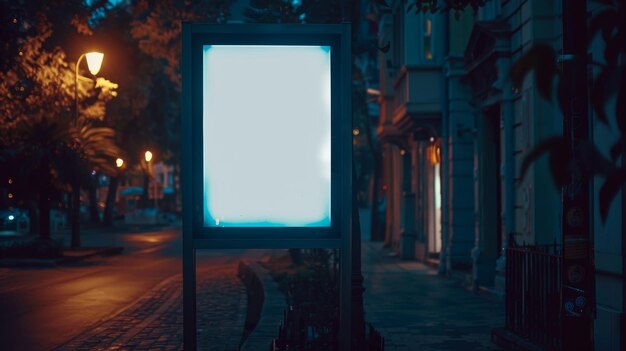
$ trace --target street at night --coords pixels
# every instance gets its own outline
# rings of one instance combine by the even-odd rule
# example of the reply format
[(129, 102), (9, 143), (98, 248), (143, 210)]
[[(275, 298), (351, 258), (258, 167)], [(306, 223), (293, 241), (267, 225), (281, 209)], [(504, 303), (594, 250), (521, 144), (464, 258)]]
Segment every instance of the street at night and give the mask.
[[(34, 350), (51, 349), (99, 322), (111, 317), (166, 279), (180, 274), (180, 230), (170, 228), (161, 230), (133, 233), (117, 233), (113, 239), (111, 234), (91, 234), (105, 236), (106, 240), (114, 240), (126, 247), (123, 255), (111, 257), (97, 257), (73, 265), (51, 268), (28, 268), (2, 269), (0, 301), (2, 312), (2, 339), (8, 349), (23, 349)], [(39, 323), (43, 320), (50, 322)]]
[[(86, 345), (108, 349), (116, 345), (125, 349), (132, 349), (134, 344), (145, 347), (146, 341), (151, 348), (159, 346), (169, 349), (178, 349), (182, 347), (181, 280), (181, 232), (179, 227), (149, 229), (136, 232), (106, 233), (85, 233), (85, 240), (111, 240), (125, 248), (123, 256), (96, 257), (77, 263), (55, 268), (3, 268), (0, 276), (1, 286), (0, 297), (3, 350), (37, 350), (54, 349), (63, 350), (84, 349)], [(204, 306), (214, 325), (227, 324), (224, 330), (205, 331), (214, 349), (224, 350), (224, 344), (237, 348), (244, 324), (228, 326), (243, 312), (245, 318), (245, 289), (237, 277), (237, 265), (240, 260), (261, 258), (261, 252), (244, 252), (240, 250), (230, 250), (222, 253), (207, 253), (199, 256), (199, 283), (208, 287), (201, 292), (214, 298)], [(139, 327), (135, 325), (138, 321), (146, 321), (161, 314), (166, 315), (172, 324), (168, 329), (167, 322), (160, 322), (156, 334), (133, 343), (132, 338), (148, 326)], [(232, 311), (219, 311), (220, 306), (228, 305), (229, 300), (234, 301)], [(49, 320), (52, 322), (43, 324), (36, 321)], [(236, 336), (232, 339), (228, 333), (232, 331)], [(94, 333), (96, 327), (100, 332)]]
[[(108, 350), (120, 349), (129, 350), (182, 350), (182, 287), (180, 253), (181, 247), (181, 231), (179, 227), (157, 228), (118, 228), (115, 232), (86, 231), (83, 238), (87, 242), (108, 242), (125, 247), (122, 255), (89, 258), (83, 261), (52, 268), (3, 268), (1, 272), (0, 306), (2, 310), (2, 339), (8, 350), (81, 350), (85, 349)], [(390, 350), (433, 350), (455, 348), (470, 350), (496, 349), (488, 334), (482, 333), (483, 328), (495, 327), (502, 323), (500, 298), (486, 294), (473, 294), (456, 281), (436, 278), (436, 272), (424, 265), (404, 263), (382, 251), (380, 245), (368, 245), (364, 248), (366, 287), (365, 303), (368, 319), (394, 339), (385, 347)], [(198, 259), (199, 331), (199, 350), (237, 350), (242, 340), (247, 309), (246, 287), (237, 275), (240, 261), (267, 261), (271, 256), (280, 257), (286, 253), (280, 250), (229, 250), (221, 252), (212, 250), (200, 253)], [(398, 291), (393, 287), (410, 277), (414, 286), (408, 291)], [(418, 312), (426, 306), (440, 306), (431, 313)], [(407, 308), (405, 304), (414, 299), (422, 302), (414, 308)], [(436, 339), (425, 337), (438, 328)], [(38, 324), (41, 319), (55, 321), (49, 324)], [(464, 318), (448, 318), (461, 312)]]
[(0, 351), (154, 351), (158, 350), (263, 351), (626, 351), (626, 0), (0, 0)]

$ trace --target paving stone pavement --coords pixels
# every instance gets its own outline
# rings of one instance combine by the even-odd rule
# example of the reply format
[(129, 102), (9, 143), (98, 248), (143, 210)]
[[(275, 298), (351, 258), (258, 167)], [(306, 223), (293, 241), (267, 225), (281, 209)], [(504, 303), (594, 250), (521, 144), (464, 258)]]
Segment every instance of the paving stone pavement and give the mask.
[(491, 329), (504, 326), (504, 303), (502, 298), (486, 292), (474, 293), (465, 288), (457, 281), (438, 276), (435, 270), (416, 261), (404, 261), (389, 255), (389, 251), (382, 249), (382, 244), (363, 241), (363, 265), (362, 270), (365, 281), (364, 305), (366, 313), (365, 318), (386, 338), (385, 351), (429, 351), (458, 350), (462, 351), (501, 350), (489, 340)]
[[(182, 281), (180, 274), (166, 280), (154, 288), (129, 307), (114, 317), (74, 338), (55, 350), (131, 350), (135, 351), (154, 350), (183, 350)], [(222, 267), (212, 267), (208, 269), (198, 270), (197, 280), (198, 349), (214, 351), (238, 350), (244, 326), (247, 300), (245, 287), (237, 277), (236, 264)]]

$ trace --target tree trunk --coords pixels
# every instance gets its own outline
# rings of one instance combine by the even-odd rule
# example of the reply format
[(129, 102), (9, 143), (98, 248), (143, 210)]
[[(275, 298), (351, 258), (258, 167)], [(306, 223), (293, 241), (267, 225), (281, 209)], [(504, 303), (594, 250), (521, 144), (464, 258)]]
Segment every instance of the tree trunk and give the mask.
[(141, 197), (141, 208), (147, 208), (148, 206), (149, 177), (148, 172), (144, 173), (143, 184), (143, 193)]
[(98, 208), (97, 193), (97, 185), (98, 181), (97, 176), (92, 176), (90, 180), (88, 189), (89, 195), (89, 208), (90, 222), (93, 224), (99, 224), (100, 220)]
[(113, 213), (115, 205), (115, 200), (118, 187), (119, 183), (119, 177), (111, 177), (109, 183), (109, 187), (108, 189), (106, 201), (103, 218), (103, 224), (106, 226), (112, 226), (113, 222)]
[(77, 177), (72, 183), (71, 205), (70, 208), (71, 234), (71, 248), (79, 248), (81, 244), (80, 241), (80, 181)]
[[(50, 186), (47, 184), (40, 184), (39, 196), (38, 201), (39, 223), (39, 238), (44, 241), (50, 240), (50, 210), (51, 206), (50, 202)], [(46, 182), (46, 180), (43, 181)]]
[(30, 221), (29, 226), (29, 234), (34, 236), (39, 234), (39, 213), (37, 200), (31, 197), (28, 201), (28, 213)]

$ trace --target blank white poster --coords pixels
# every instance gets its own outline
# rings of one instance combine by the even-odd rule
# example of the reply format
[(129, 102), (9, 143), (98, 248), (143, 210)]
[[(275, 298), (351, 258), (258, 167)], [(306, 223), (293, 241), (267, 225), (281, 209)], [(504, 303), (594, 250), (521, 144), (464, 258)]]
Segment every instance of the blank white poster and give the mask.
[(203, 135), (204, 225), (211, 227), (330, 227), (331, 171), (331, 117), (330, 46), (278, 46), (214, 45), (203, 47)]

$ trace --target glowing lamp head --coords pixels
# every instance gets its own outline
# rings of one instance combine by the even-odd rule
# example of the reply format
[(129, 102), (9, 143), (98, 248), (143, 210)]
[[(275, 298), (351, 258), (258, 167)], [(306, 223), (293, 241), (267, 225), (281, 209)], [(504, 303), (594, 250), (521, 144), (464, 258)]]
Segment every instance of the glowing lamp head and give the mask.
[(121, 168), (122, 167), (124, 163), (123, 159), (119, 158), (117, 158), (115, 162), (116, 162), (116, 166), (119, 168)]
[(13, 221), (15, 219), (14, 215), (9, 215), (8, 217), (9, 221)]
[(153, 155), (150, 151), (146, 151), (145, 154), (145, 158), (146, 162), (150, 162), (152, 160), (153, 156)]
[(90, 52), (86, 54), (85, 55), (87, 62), (88, 68), (92, 75), (96, 75), (99, 71), (101, 67), (103, 59), (104, 54), (103, 53), (95, 52)]

